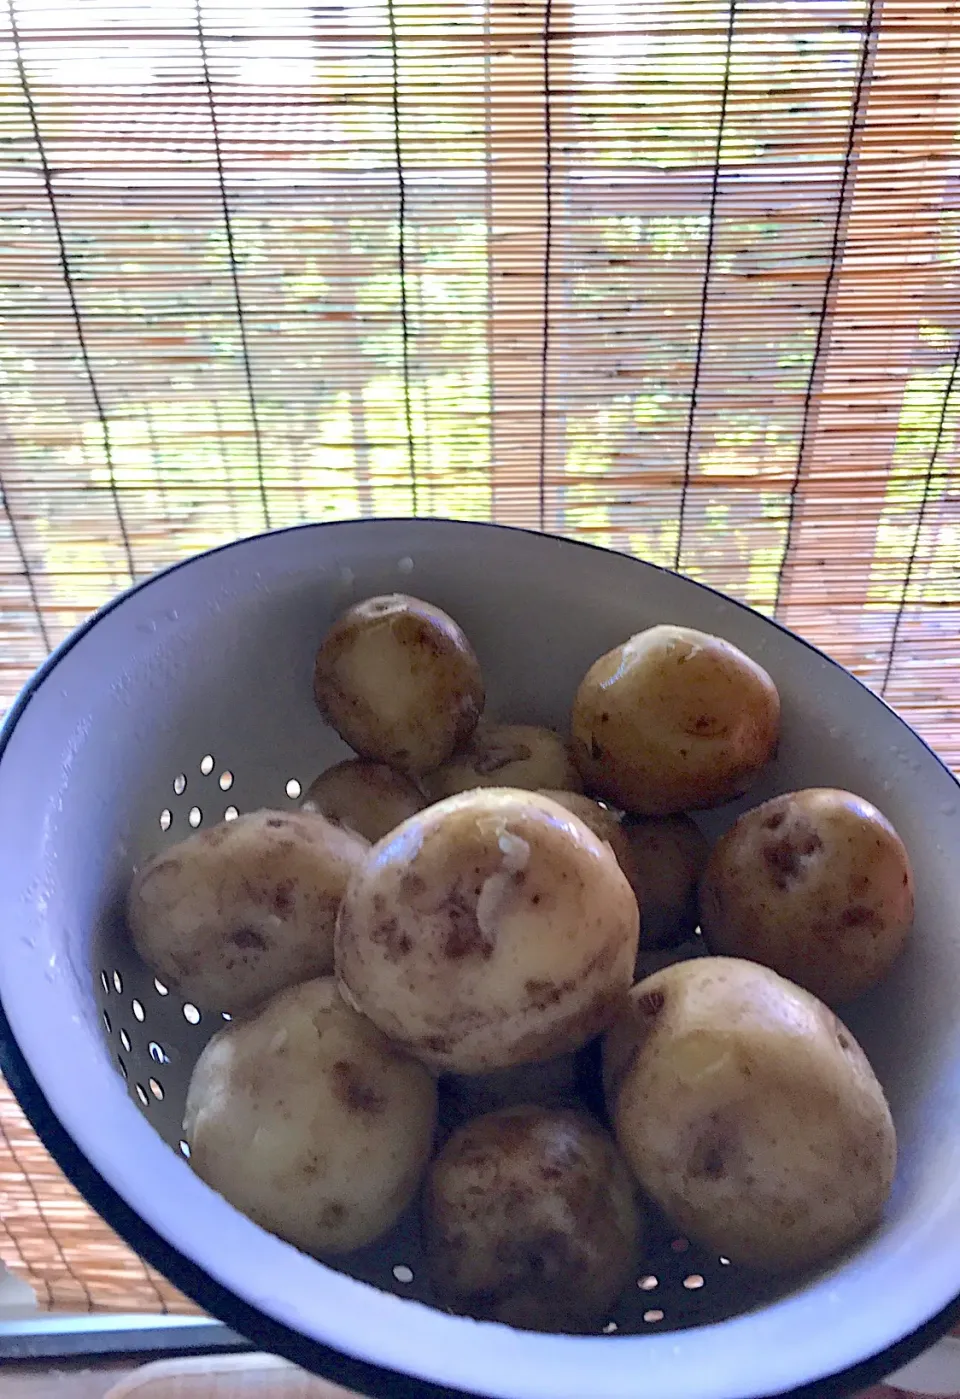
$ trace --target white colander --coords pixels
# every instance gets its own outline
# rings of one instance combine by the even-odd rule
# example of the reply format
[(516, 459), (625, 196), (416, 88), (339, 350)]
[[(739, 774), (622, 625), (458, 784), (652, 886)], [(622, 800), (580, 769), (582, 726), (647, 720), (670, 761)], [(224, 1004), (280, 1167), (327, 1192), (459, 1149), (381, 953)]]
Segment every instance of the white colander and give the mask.
[[(307, 527), (250, 539), (189, 561), (127, 592), (66, 642), (19, 698), (0, 740), (0, 978), (2, 1066), (43, 1140), (94, 1206), (131, 1244), (197, 1301), (258, 1344), (371, 1395), (429, 1395), (459, 1391), (516, 1399), (740, 1399), (810, 1388), (819, 1395), (852, 1392), (908, 1361), (949, 1325), (960, 1286), (960, 794), (950, 773), (901, 721), (845, 671), (762, 617), (694, 583), (622, 556), (521, 531), (440, 521), (372, 521)], [(130, 952), (117, 912), (134, 865), (196, 827), (257, 806), (293, 804), (314, 775), (347, 752), (313, 706), (311, 672), (316, 645), (336, 613), (355, 599), (398, 589), (435, 601), (460, 621), (478, 651), (488, 683), (488, 710), (501, 717), (564, 726), (575, 685), (597, 655), (649, 623), (667, 620), (722, 634), (765, 664), (785, 702), (781, 757), (753, 800), (806, 784), (846, 786), (881, 806), (902, 833), (916, 865), (916, 936), (888, 983), (849, 1013), (891, 1097), (902, 1148), (898, 1180), (882, 1229), (830, 1271), (790, 1291), (760, 1293), (727, 1263), (658, 1228), (630, 1294), (595, 1338), (532, 1334), (452, 1316), (430, 1305), (420, 1266), (415, 1219), (338, 1269), (309, 1259), (249, 1222), (195, 1177), (181, 1154), (180, 1119), (185, 1087), (197, 1052), (222, 1022), (218, 1006), (193, 1007), (159, 984)], [(703, 818), (710, 831), (730, 824), (732, 808)]]

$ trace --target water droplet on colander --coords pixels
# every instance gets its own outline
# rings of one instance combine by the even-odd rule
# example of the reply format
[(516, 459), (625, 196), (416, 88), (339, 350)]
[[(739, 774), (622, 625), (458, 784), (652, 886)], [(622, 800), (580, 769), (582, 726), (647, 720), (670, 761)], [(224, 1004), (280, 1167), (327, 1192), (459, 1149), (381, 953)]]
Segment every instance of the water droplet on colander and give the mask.
[(410, 556), (405, 556), (398, 560), (397, 567), (398, 571), (403, 574), (408, 574), (412, 572), (414, 568), (414, 561)]
[(355, 575), (352, 569), (344, 567), (339, 570), (339, 581), (345, 586), (349, 586), (355, 581)]
[(944, 815), (953, 815), (956, 809), (955, 804), (953, 803), (945, 803), (941, 806), (941, 810)]

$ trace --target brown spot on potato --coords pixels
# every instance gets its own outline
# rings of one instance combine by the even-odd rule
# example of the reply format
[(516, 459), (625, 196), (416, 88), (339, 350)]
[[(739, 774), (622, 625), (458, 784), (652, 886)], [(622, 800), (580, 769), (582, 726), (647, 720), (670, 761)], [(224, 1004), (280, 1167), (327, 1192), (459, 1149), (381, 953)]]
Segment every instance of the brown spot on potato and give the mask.
[(367, 1114), (378, 1114), (383, 1112), (387, 1101), (384, 1095), (371, 1085), (357, 1065), (347, 1060), (338, 1060), (332, 1066), (331, 1077), (334, 1094), (343, 1105), (352, 1111)]
[(778, 829), (783, 823), (786, 815), (781, 811), (771, 814), (764, 822), (765, 828), (772, 831)]
[(877, 924), (879, 920), (875, 911), (863, 905), (855, 905), (844, 909), (840, 916), (840, 925), (845, 928), (858, 928)]
[(247, 926), (242, 926), (231, 933), (230, 940), (234, 945), (243, 950), (265, 951), (269, 945), (267, 941), (257, 929)]
[(494, 941), (479, 925), (475, 911), (461, 895), (455, 893), (450, 895), (438, 912), (446, 915), (449, 924), (442, 943), (443, 956), (456, 962), (474, 956), (488, 961), (494, 951)]
[(653, 1018), (661, 1012), (665, 1003), (665, 993), (659, 989), (652, 989), (639, 996), (636, 1001), (637, 1009), (646, 1017)]
[(295, 886), (293, 880), (283, 880), (276, 886), (273, 896), (273, 909), (278, 916), (283, 917), (291, 911), (295, 903)]
[(334, 1201), (327, 1204), (323, 1209), (320, 1218), (320, 1222), (323, 1227), (329, 1228), (333, 1227), (342, 1222), (346, 1215), (346, 1207), (340, 1202)]
[(266, 827), (272, 829), (281, 829), (290, 824), (288, 818), (282, 817), (269, 817), (265, 822)]
[(590, 743), (590, 756), (595, 761), (599, 761), (603, 755), (603, 749), (595, 737), (591, 734)]
[(798, 878), (802, 870), (802, 859), (823, 848), (823, 843), (819, 836), (812, 828), (796, 830), (792, 835), (787, 835), (763, 847), (763, 858), (773, 873), (774, 882), (780, 889), (786, 889), (790, 882)]

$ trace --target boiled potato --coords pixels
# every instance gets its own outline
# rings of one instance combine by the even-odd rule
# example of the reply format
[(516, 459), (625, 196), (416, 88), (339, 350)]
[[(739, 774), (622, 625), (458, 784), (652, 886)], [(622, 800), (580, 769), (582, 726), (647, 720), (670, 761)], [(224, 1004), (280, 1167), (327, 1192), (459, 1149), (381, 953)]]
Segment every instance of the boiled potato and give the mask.
[(133, 941), (142, 958), (164, 979), (200, 1005), (237, 1014), (248, 1011), (284, 987), (332, 971), (334, 929), (338, 909), (351, 873), (363, 860), (369, 844), (312, 813), (261, 810), (192, 835), (153, 858), (135, 876), (127, 901), (127, 918)]
[(897, 1157), (894, 1126), (881, 1088), (854, 1037), (819, 1000), (765, 968), (738, 959), (705, 957), (672, 965), (639, 983), (631, 992), (629, 1010), (604, 1041), (604, 1073), (609, 1111), (620, 1147), (642, 1186), (682, 1231), (735, 1262), (771, 1271), (788, 1271), (820, 1263), (842, 1251), (877, 1223), (891, 1187)]
[(574, 754), (588, 791), (639, 815), (667, 815), (721, 804), (749, 790), (775, 752), (779, 730), (779, 697), (772, 679), (762, 668), (727, 641), (687, 628), (662, 625), (644, 631), (600, 658), (583, 679), (574, 702), (571, 725)]
[(411, 1200), (431, 1154), (436, 1120), (436, 1085), (427, 1071), (388, 1042), (375, 1027), (344, 1004), (331, 977), (290, 988), (270, 1001), (254, 1018), (229, 1024), (208, 1043), (195, 1066), (188, 1092), (183, 1127), (195, 1173), (255, 1222), (310, 1254), (342, 1253), (366, 1244), (388, 1229)]
[(529, 792), (490, 788), (462, 793), (425, 809), (372, 848), (351, 881), (340, 912), (336, 944), (336, 967), (345, 997), (391, 1037), (438, 1070), (473, 1074), (552, 1057), (575, 1049), (610, 1023), (629, 989), (637, 946), (638, 916), (635, 898), (611, 851), (586, 826), (554, 802)]
[(383, 764), (360, 759), (343, 761), (323, 773), (310, 785), (301, 809), (317, 811), (335, 824), (358, 834), (371, 842), (376, 842), (424, 806), (427, 800), (411, 780)]
[(875, 807), (848, 792), (831, 789), (808, 789), (776, 797), (742, 816), (714, 847), (701, 885), (701, 921), (703, 933), (712, 951), (762, 962), (834, 1005), (870, 989), (887, 973), (903, 946), (912, 922), (914, 901), (913, 877), (906, 849), (892, 826)]
[(527, 790), (550, 788), (580, 790), (581, 782), (568, 744), (553, 730), (531, 725), (481, 724), (465, 747), (441, 767), (424, 779), (424, 787), (432, 801), (478, 787), (508, 787)]
[(641, 917), (640, 950), (676, 944), (692, 934), (697, 925), (697, 886), (709, 849), (698, 827), (686, 816), (624, 820), (621, 814), (586, 796), (573, 792), (546, 791), (542, 792), (572, 812), (611, 847), (638, 900)]
[(520, 1106), (493, 1113), (470, 1122), (451, 1138), (431, 1167), (425, 1191), (424, 1230), (429, 1268), (441, 1302), (459, 1311), (519, 1327), (552, 1331), (583, 1331), (598, 1327), (633, 1274), (638, 1252), (640, 1221), (633, 1184), (609, 1136), (585, 1113)]
[(444, 612), (429, 603), (399, 594), (368, 599), (349, 608), (334, 624), (320, 645), (315, 664), (313, 694), (322, 713), (356, 753), (414, 776), (435, 769), (471, 736), (484, 706), (484, 688), (478, 660), (460, 627)]
[(651, 948), (675, 945), (692, 935), (698, 924), (697, 887), (709, 853), (708, 844), (697, 825), (686, 815), (657, 818), (629, 819), (623, 825), (623, 837), (629, 849), (636, 876), (641, 909), (641, 948)]

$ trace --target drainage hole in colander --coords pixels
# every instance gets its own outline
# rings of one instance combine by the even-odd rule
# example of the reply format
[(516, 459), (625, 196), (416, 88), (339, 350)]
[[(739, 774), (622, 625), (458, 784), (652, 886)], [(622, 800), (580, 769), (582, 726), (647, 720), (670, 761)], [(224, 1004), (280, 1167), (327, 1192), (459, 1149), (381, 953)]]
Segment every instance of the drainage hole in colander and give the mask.
[(220, 1013), (223, 1020), (228, 1022), (232, 1021), (232, 1015), (229, 1013), (224, 1011)]
[(638, 1288), (643, 1291), (651, 1291), (657, 1288), (659, 1279), (653, 1275), (648, 1275), (638, 1279), (637, 1284)]
[(105, 1009), (102, 1013), (102, 1018), (105, 1030), (108, 1035), (112, 1033), (112, 1025), (108, 1014)]
[(210, 775), (214, 769), (215, 763), (214, 759), (212, 755), (207, 754), (202, 759), (200, 765), (200, 770), (203, 775)]
[(131, 1007), (135, 1018), (139, 1023), (143, 1023), (145, 1019), (145, 1012), (142, 1003), (137, 999), (133, 999), (131, 1003)]
[(301, 796), (302, 789), (300, 782), (296, 778), (292, 778), (287, 781), (285, 789), (287, 797), (294, 801)]
[(163, 809), (160, 814), (159, 819), (159, 824), (162, 831), (168, 831), (172, 823), (172, 814), (169, 809)]
[(683, 1287), (689, 1291), (698, 1290), (704, 1286), (704, 1279), (702, 1275), (696, 1274), (692, 1274), (683, 1279)]
[(155, 1063), (162, 1064), (170, 1062), (168, 1054), (158, 1042), (152, 1041), (148, 1047), (148, 1054)]
[(408, 1284), (412, 1282), (414, 1278), (414, 1272), (408, 1265), (398, 1264), (393, 1267), (392, 1272), (396, 1281), (404, 1284)]
[(147, 1106), (149, 1101), (146, 1089), (137, 1081), (135, 1088), (137, 1096), (143, 1106)]
[(724, 1256), (719, 1256), (719, 1262), (721, 1265), (728, 1266), (730, 1265), (730, 1259)]
[(164, 1091), (162, 1086), (157, 1079), (151, 1077), (148, 1081), (150, 1091), (157, 1100), (163, 1100), (164, 1096)]
[(125, 1051), (131, 1052), (132, 1048), (132, 1044), (129, 1036), (127, 1032), (124, 1028), (120, 1029), (119, 1036), (121, 1043)]
[(128, 1071), (124, 1060), (119, 1054), (117, 1057), (117, 1062), (122, 1075), (125, 1080), (128, 1078)]
[(183, 1009), (183, 1016), (190, 1024), (195, 1025), (199, 1023), (201, 1019), (201, 1013), (196, 1006), (189, 1002), (184, 1004)]
[(106, 971), (102, 970), (100, 974), (100, 981), (105, 994), (110, 994), (110, 983)]
[(609, 1335), (617, 1332), (618, 1328), (616, 1321), (610, 1321), (602, 1328), (603, 1334)]
[(664, 1312), (660, 1309), (649, 1309), (643, 1313), (643, 1320), (648, 1323), (655, 1323), (663, 1321), (664, 1317)]
[(123, 982), (119, 970), (114, 970), (112, 976), (113, 985), (118, 995), (123, 993)]
[(186, 789), (187, 781), (185, 774), (181, 773), (173, 780), (173, 789), (176, 795), (182, 795)]
[(225, 792), (229, 790), (233, 785), (234, 777), (231, 771), (226, 770), (220, 774), (218, 781), (220, 789)]
[(227, 821), (231, 821), (237, 818), (239, 814), (238, 810), (236, 806), (228, 806), (224, 813), (224, 819)]
[(184, 1140), (180, 1140), (179, 1145), (179, 1149), (182, 1155), (187, 1159), (189, 1159), (191, 1154), (189, 1144)]
[(165, 996), (169, 994), (169, 988), (158, 979), (156, 977), (153, 984), (157, 992), (160, 996)]
[(201, 809), (195, 806), (190, 809), (188, 816), (188, 821), (190, 826), (195, 829), (201, 825), (203, 817)]

